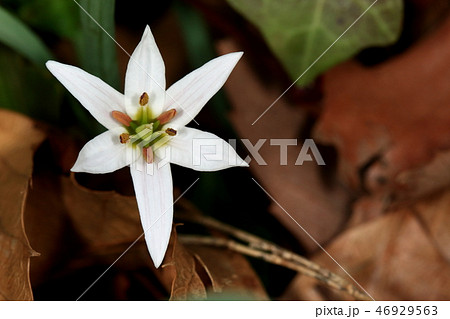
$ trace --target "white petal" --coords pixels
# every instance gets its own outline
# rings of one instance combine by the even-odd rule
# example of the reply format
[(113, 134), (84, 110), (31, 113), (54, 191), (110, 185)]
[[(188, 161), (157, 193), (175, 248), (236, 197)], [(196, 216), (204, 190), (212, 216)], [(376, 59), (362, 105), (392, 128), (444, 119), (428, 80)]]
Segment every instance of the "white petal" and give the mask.
[(139, 160), (131, 165), (131, 172), (143, 229), (145, 233), (145, 238), (149, 252), (154, 263), (155, 267), (159, 267), (163, 260), (168, 246), (172, 227), (173, 211), (173, 190), (170, 163), (158, 168), (156, 164), (146, 164), (143, 160)]
[(165, 68), (164, 63), (154, 38), (148, 25), (144, 32), (143, 37), (130, 58), (126, 72), (125, 85), (125, 92), (127, 113), (133, 118), (139, 106), (139, 98), (145, 91), (149, 96), (149, 104), (155, 116), (159, 115), (162, 111), (165, 97)]
[(124, 96), (97, 77), (90, 74), (76, 67), (52, 61), (48, 61), (46, 65), (49, 70), (67, 89), (96, 119), (100, 123), (108, 129), (111, 129), (122, 126), (111, 117), (111, 112), (115, 110), (125, 112)]
[(172, 125), (183, 126), (190, 122), (196, 116), (211, 97), (215, 95), (217, 91), (221, 88), (243, 53), (241, 52), (236, 52), (221, 56), (210, 61), (201, 67), (190, 73), (167, 89), (164, 110), (175, 108), (177, 111), (175, 118), (171, 121)]
[(99, 135), (90, 141), (83, 147), (78, 156), (78, 158), (71, 171), (75, 172), (96, 173), (109, 173), (129, 165), (132, 161), (131, 151), (132, 149), (129, 145), (120, 143), (119, 136), (124, 129), (120, 128), (113, 131), (107, 131)]
[[(214, 134), (187, 127), (185, 127), (178, 131), (177, 135), (172, 138), (168, 144), (168, 148), (170, 148), (170, 162), (179, 165), (199, 171), (215, 171), (235, 166), (240, 166), (247, 167), (248, 165), (244, 160), (239, 157), (231, 145)], [(157, 156), (163, 156), (159, 154)]]

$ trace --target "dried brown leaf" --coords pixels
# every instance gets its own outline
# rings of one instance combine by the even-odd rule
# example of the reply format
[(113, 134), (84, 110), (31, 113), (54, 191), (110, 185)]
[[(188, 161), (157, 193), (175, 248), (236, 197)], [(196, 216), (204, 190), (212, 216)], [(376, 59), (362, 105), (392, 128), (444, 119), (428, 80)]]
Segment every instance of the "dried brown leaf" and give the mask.
[[(41, 252), (41, 257), (33, 260), (31, 269), (32, 273), (33, 284), (38, 285), (52, 277), (55, 265), (68, 265), (71, 271), (97, 263), (111, 263), (137, 239), (141, 237), (139, 242), (134, 245), (145, 248), (135, 247), (140, 252), (132, 253), (131, 265), (125, 265), (119, 262), (121, 269), (131, 269), (141, 267), (154, 268), (146, 249), (142, 234), (142, 228), (135, 198), (131, 196), (125, 196), (112, 191), (96, 191), (83, 187), (75, 180), (74, 175), (68, 177), (44, 170), (33, 176), (35, 188), (31, 192), (26, 207), (27, 223), (31, 243)], [(74, 258), (75, 252), (81, 253), (86, 257), (80, 259)]]
[(425, 232), (430, 236), (429, 240), (433, 243), (435, 247), (445, 260), (450, 264), (450, 249), (449, 251), (450, 243), (450, 194), (448, 193), (441, 196), (439, 194), (427, 200), (422, 201), (416, 204), (415, 211), (416, 216), (421, 222)]
[(124, 196), (112, 191), (108, 192), (102, 191), (94, 191), (79, 185), (74, 179), (72, 174), (72, 178), (61, 178), (60, 183), (63, 202), (69, 216), (77, 232), (87, 244), (91, 245), (91, 249), (98, 249), (104, 246), (111, 246), (126, 243), (131, 243), (143, 233), (135, 197), (131, 196)]
[(66, 211), (62, 202), (61, 190), (58, 178), (46, 171), (40, 173), (40, 166), (38, 158), (32, 180), (32, 186), (27, 197), (25, 211), (25, 225), (30, 243), (36, 250), (40, 252), (40, 256), (31, 260), (30, 276), (33, 286), (39, 285), (45, 281), (51, 273), (52, 266), (68, 255), (66, 252), (71, 250), (72, 243), (68, 235), (71, 231), (67, 228), (70, 223)]
[(189, 245), (189, 249), (193, 251), (208, 275), (209, 279), (211, 280), (212, 292), (222, 294), (226, 297), (241, 300), (270, 300), (260, 280), (247, 260), (240, 254), (227, 250), (203, 246), (199, 246)]
[(168, 251), (164, 260), (160, 275), (165, 277), (166, 286), (170, 284), (170, 300), (182, 301), (183, 300), (204, 300), (207, 296), (205, 286), (196, 270), (197, 264), (193, 254), (186, 249), (183, 244), (178, 241), (175, 228), (173, 229)]
[(38, 254), (30, 246), (24, 227), (24, 206), (33, 169), (33, 155), (37, 147), (43, 140), (45, 135), (41, 130), (37, 129), (34, 122), (24, 116), (5, 110), (0, 110), (0, 234), (0, 249), (1, 253), (0, 262), (0, 300), (32, 300), (33, 296), (30, 283), (29, 274), (30, 257)]
[[(450, 226), (450, 189), (413, 205), (391, 211), (386, 215), (354, 227), (344, 232), (325, 249), (335, 258), (376, 300), (448, 300), (450, 296), (450, 263), (448, 251), (450, 240), (448, 233)], [(339, 296), (319, 290), (314, 282), (302, 276), (298, 276), (293, 282), (285, 297), (289, 299), (335, 299)], [(315, 256), (313, 260), (345, 277), (342, 271), (324, 252)]]
[[(368, 189), (374, 192), (390, 192), (399, 197), (409, 197), (427, 194), (450, 184), (447, 166), (434, 164), (438, 157), (450, 150), (450, 70), (448, 66), (450, 62), (450, 17), (442, 26), (403, 54), (377, 66), (369, 68), (350, 62), (337, 67), (326, 74), (324, 81), (324, 111), (315, 129), (316, 136), (323, 142), (333, 144), (337, 149), (341, 159), (340, 172), (351, 185), (359, 187), (362, 181)], [(423, 180), (434, 178), (432, 183), (409, 183), (412, 177)], [(360, 172), (364, 173), (364, 180), (360, 181)], [(425, 175), (417, 176), (418, 172)], [(409, 172), (415, 176), (408, 176)]]

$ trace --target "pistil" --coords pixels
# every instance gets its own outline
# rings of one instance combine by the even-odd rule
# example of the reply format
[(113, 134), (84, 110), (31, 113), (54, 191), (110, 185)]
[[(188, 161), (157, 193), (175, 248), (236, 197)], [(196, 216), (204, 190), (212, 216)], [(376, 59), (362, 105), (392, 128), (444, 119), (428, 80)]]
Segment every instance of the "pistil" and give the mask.
[(153, 118), (148, 105), (149, 101), (149, 97), (147, 93), (143, 92), (139, 99), (140, 108), (135, 119), (134, 120), (126, 114), (119, 111), (113, 111), (111, 114), (114, 119), (123, 125), (124, 125), (128, 132), (120, 134), (119, 138), (121, 144), (131, 143), (134, 147), (138, 147), (142, 149), (144, 160), (148, 163), (152, 163), (154, 160), (154, 154), (153, 150), (160, 147), (169, 141), (171, 137), (175, 136), (177, 132), (174, 128), (168, 128), (162, 131), (162, 126), (170, 122), (175, 117), (177, 113), (175, 109), (168, 110), (160, 114), (157, 118)]

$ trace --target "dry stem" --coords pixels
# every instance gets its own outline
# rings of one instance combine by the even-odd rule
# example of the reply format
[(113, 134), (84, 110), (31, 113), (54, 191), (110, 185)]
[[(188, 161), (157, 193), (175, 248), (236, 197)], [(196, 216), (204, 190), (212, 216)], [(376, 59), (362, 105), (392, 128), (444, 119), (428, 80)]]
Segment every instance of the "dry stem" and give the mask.
[[(290, 251), (282, 248), (268, 241), (234, 227), (223, 223), (209, 217), (180, 214), (176, 216), (183, 220), (191, 222), (226, 233), (244, 242), (248, 243), (248, 245), (242, 244), (233, 240), (221, 238), (205, 236), (187, 235), (179, 235), (180, 240), (184, 243), (189, 244), (206, 245), (218, 247), (227, 248), (245, 255), (262, 259), (270, 263), (288, 268), (310, 277), (315, 278), (327, 286), (347, 293), (358, 300), (371, 300), (371, 298), (348, 281), (336, 274), (301, 256)], [(182, 203), (182, 206), (190, 211), (197, 211), (187, 203)]]

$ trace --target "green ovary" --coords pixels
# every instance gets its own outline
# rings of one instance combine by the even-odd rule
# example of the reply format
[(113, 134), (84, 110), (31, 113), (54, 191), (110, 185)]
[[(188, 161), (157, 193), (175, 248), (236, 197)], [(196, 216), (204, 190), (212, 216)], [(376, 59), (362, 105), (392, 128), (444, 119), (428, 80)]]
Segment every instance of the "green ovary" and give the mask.
[(141, 106), (139, 109), (135, 118), (128, 127), (125, 127), (130, 135), (130, 141), (134, 147), (148, 148), (152, 146), (166, 137), (168, 142), (168, 134), (161, 130), (162, 126), (158, 120), (154, 118), (150, 109), (148, 106)]

